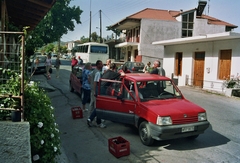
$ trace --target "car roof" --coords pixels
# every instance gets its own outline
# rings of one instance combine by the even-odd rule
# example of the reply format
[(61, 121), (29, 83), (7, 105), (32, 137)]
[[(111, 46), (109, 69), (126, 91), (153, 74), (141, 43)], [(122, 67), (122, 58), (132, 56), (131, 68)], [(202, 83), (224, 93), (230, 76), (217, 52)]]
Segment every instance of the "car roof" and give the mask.
[(159, 80), (170, 80), (170, 78), (158, 75), (158, 74), (141, 73), (140, 73), (127, 73), (124, 78), (126, 79), (138, 81), (144, 81)]

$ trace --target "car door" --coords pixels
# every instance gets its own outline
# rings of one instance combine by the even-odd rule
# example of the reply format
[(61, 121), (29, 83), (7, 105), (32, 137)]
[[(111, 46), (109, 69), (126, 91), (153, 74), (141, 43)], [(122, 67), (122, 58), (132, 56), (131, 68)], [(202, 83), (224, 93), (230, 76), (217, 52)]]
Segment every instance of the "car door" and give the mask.
[(103, 95), (101, 93), (97, 96), (96, 100), (97, 116), (103, 119), (112, 121), (117, 122), (129, 124), (134, 124), (135, 111), (136, 107), (136, 100), (126, 84), (127, 82), (122, 79), (122, 81), (118, 82), (113, 82), (107, 89), (107, 93)]

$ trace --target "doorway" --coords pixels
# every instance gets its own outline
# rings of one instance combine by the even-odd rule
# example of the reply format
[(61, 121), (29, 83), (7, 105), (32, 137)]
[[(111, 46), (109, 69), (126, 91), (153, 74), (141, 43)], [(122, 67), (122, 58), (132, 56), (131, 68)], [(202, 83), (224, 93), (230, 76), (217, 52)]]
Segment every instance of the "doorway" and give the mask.
[(194, 68), (194, 72), (193, 85), (199, 87), (203, 88), (201, 87), (203, 87), (204, 74), (204, 70), (205, 56), (205, 52), (195, 52)]

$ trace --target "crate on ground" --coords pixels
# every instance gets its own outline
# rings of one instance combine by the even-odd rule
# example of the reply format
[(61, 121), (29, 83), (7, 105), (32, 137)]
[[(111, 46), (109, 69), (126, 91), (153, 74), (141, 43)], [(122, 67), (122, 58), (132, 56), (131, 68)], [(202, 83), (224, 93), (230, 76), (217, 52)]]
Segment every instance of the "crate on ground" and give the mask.
[(118, 137), (108, 139), (108, 144), (109, 152), (113, 154), (114, 156), (118, 158), (124, 156), (126, 156), (130, 154), (130, 143), (126, 140), (120, 136)]
[(73, 119), (82, 118), (83, 118), (83, 112), (81, 108), (82, 107), (77, 106), (79, 107), (73, 107), (71, 108), (72, 116)]

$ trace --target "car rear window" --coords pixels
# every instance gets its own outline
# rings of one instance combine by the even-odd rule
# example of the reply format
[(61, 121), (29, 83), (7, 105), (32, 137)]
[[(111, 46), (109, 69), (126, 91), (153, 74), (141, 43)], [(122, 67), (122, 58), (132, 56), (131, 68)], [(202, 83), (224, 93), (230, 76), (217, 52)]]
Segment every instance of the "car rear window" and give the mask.
[(134, 67), (144, 67), (144, 64), (141, 62), (134, 62)]

